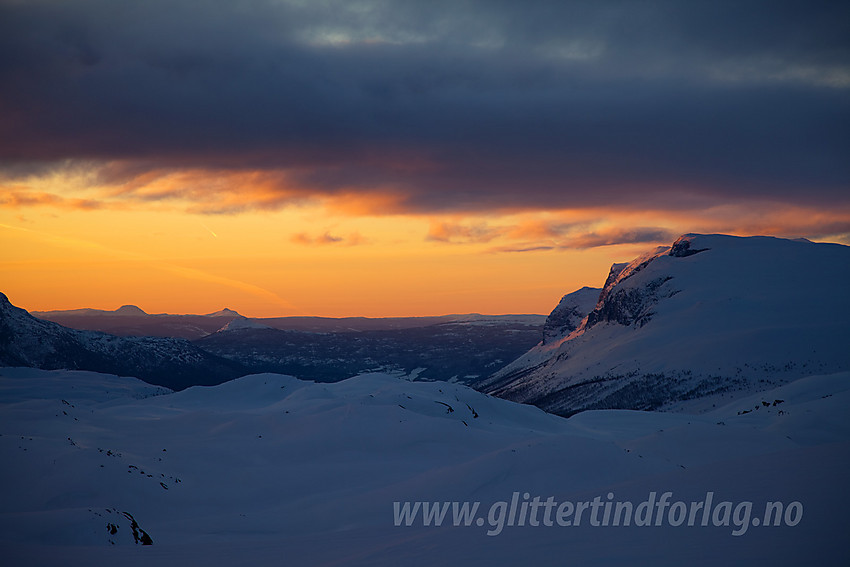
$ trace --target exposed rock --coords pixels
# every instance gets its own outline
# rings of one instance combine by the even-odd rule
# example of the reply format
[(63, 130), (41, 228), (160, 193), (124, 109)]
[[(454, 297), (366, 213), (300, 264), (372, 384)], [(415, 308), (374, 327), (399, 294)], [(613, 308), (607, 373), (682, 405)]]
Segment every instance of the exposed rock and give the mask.
[(576, 291), (563, 296), (559, 303), (547, 318), (543, 328), (543, 344), (552, 343), (564, 338), (580, 326), (581, 321), (594, 309), (601, 289), (588, 287), (584, 287)]
[(672, 279), (670, 275), (650, 281), (645, 287), (613, 290), (588, 316), (586, 327), (588, 328), (599, 322), (614, 322), (626, 326), (634, 325), (639, 326), (645, 325), (653, 316), (652, 307), (658, 302), (661, 297), (668, 297), (676, 293), (675, 289), (665, 292), (659, 291), (663, 284)]
[(668, 254), (673, 257), (687, 257), (710, 249), (709, 248), (695, 249), (691, 248), (691, 242), (690, 237), (693, 235), (686, 235), (679, 238), (672, 246)]
[(152, 538), (142, 529), (140, 527), (134, 517), (129, 512), (123, 512), (123, 514), (131, 523), (131, 528), (133, 535), (136, 544), (149, 545), (153, 544)]

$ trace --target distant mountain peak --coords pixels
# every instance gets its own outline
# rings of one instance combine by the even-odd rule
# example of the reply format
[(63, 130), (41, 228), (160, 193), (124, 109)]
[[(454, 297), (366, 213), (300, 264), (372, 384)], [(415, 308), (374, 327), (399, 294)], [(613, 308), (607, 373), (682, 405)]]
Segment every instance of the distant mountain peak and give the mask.
[(211, 313), (204, 315), (207, 317), (242, 317), (242, 315), (235, 311), (228, 308), (224, 308), (224, 309)]
[(114, 315), (129, 316), (143, 316), (148, 314), (136, 305), (129, 305), (124, 305), (114, 311)]

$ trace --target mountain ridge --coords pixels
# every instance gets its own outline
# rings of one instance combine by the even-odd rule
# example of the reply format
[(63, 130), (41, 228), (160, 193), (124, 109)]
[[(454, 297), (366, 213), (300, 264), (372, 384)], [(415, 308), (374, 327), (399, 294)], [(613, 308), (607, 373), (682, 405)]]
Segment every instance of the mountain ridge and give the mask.
[(24, 310), (13, 305), (5, 294), (0, 293), (0, 366), (24, 366), (48, 370), (59, 369), (82, 369), (139, 378), (149, 383), (179, 390), (195, 384), (215, 385), (248, 373), (240, 364), (214, 355), (195, 346), (185, 339), (154, 337), (121, 337), (95, 331), (84, 331), (67, 328), (55, 323), (34, 317)]
[(187, 314), (148, 314), (141, 310), (135, 313), (83, 308), (70, 310), (32, 311), (33, 316), (79, 330), (99, 331), (122, 336), (151, 336), (181, 338), (193, 340), (202, 338), (217, 332), (235, 319), (244, 319), (273, 329), (313, 332), (350, 332), (410, 329), (446, 323), (543, 325), (547, 316), (539, 314), (512, 314), (484, 315), (476, 313), (412, 317), (329, 317), (307, 316), (265, 317), (245, 317), (236, 311), (226, 308), (216, 312), (203, 315)]
[[(264, 320), (231, 315), (233, 311), (225, 309), (225, 316), (192, 316), (206, 331), (197, 326), (190, 342), (182, 337), (187, 328), (165, 315), (127, 316), (113, 313), (102, 319), (124, 331), (124, 336), (97, 331), (68, 329), (52, 322), (31, 317), (26, 311), (10, 306), (7, 310), (16, 317), (7, 316), (7, 339), (0, 338), (0, 365), (18, 365), (52, 369), (80, 369), (135, 376), (154, 384), (180, 389), (193, 385), (206, 385), (255, 372), (280, 372), (323, 382), (335, 382), (363, 372), (380, 370), (415, 379), (475, 383), (538, 342), (544, 317), (535, 315), (486, 315), (474, 314), (436, 318), (373, 320), (361, 328), (351, 328), (345, 319), (327, 321), (333, 330), (321, 332), (275, 328), (264, 324)], [(145, 321), (172, 325), (163, 329), (166, 333), (173, 332), (179, 338), (150, 336)], [(83, 323), (92, 323), (92, 317), (82, 316)], [(210, 364), (210, 375), (205, 374), (204, 364)], [(368, 326), (374, 323), (378, 328), (373, 330)]]

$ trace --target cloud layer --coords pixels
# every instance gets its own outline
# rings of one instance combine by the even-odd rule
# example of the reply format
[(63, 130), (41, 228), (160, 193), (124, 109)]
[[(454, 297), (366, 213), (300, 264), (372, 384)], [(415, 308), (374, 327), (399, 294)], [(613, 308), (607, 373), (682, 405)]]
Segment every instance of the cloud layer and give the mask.
[[(850, 205), (850, 4), (835, 2), (517, 2), (243, 1), (157, 0), (117, 3), (111, 0), (0, 2), (0, 167), (7, 181), (66, 167), (86, 167), (96, 184), (124, 188), (109, 198), (137, 202), (188, 201), (192, 211), (228, 213), (285, 207), (306, 200), (328, 200), (351, 212), (446, 213), (601, 207), (685, 211), (752, 201), (826, 207)], [(489, 228), (432, 226), (429, 239), (492, 239)], [(56, 202), (72, 197), (7, 192), (4, 203)], [(617, 236), (636, 243), (661, 233), (647, 227)], [(98, 206), (96, 201), (68, 201), (68, 206)], [(587, 243), (604, 242), (611, 235), (597, 234)]]

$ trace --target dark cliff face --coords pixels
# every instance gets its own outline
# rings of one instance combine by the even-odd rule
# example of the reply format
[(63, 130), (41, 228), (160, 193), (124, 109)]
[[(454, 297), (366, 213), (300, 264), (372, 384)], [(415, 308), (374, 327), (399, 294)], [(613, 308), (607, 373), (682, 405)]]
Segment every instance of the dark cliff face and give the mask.
[(599, 322), (617, 323), (621, 325), (641, 327), (650, 321), (653, 315), (652, 307), (662, 298), (672, 296), (676, 291), (665, 292), (660, 289), (664, 283), (672, 279), (672, 277), (661, 277), (650, 282), (640, 288), (629, 288), (612, 290), (594, 311), (589, 314), (586, 326), (588, 328)]
[(641, 287), (622, 286), (623, 282), (639, 273), (659, 256), (655, 254), (630, 264), (613, 264), (595, 309), (588, 314), (584, 327), (588, 329), (598, 323), (616, 323), (627, 326), (633, 325), (642, 326), (648, 322), (652, 316), (651, 308), (659, 299), (659, 288), (671, 278), (667, 277), (654, 280)]
[(598, 323), (614, 323), (626, 326), (642, 327), (650, 321), (654, 315), (653, 308), (659, 301), (675, 294), (679, 291), (665, 285), (673, 276), (664, 275), (645, 282), (639, 286), (629, 285), (628, 280), (641, 272), (660, 257), (664, 255), (677, 258), (684, 258), (708, 250), (708, 248), (697, 249), (692, 247), (691, 239), (694, 235), (683, 235), (670, 248), (659, 248), (653, 253), (642, 257), (629, 264), (613, 264), (596, 306), (588, 315), (583, 328), (588, 329)]
[[(626, 326), (642, 327), (652, 319), (654, 306), (660, 300), (674, 295), (677, 291), (668, 287), (662, 288), (665, 283), (671, 280), (673, 276), (665, 276), (654, 279), (637, 288), (618, 286), (624, 281), (638, 273), (659, 257), (655, 255), (636, 265), (623, 268), (616, 264), (612, 268), (602, 292), (597, 306), (587, 317), (586, 329), (599, 322), (615, 323)], [(670, 248), (666, 255), (677, 258), (685, 258), (709, 250), (708, 248), (694, 249), (691, 244), (690, 235), (686, 235), (679, 238)]]
[(691, 247), (691, 242), (689, 238), (690, 235), (686, 235), (679, 238), (672, 246), (669, 252), (669, 256), (674, 257), (687, 257), (708, 250), (708, 248), (696, 249)]

